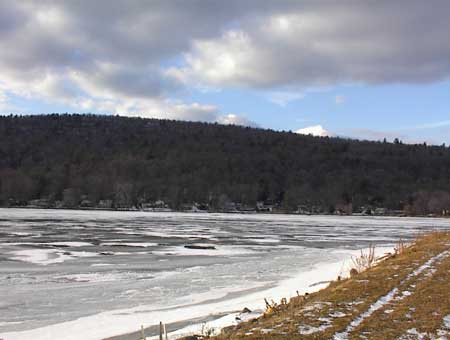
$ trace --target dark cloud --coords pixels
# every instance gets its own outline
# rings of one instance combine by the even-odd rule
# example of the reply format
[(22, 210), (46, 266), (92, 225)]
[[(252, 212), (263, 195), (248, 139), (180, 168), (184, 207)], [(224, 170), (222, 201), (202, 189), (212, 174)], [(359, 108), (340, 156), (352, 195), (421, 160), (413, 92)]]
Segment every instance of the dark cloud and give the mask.
[(252, 20), (244, 21), (238, 29), (221, 37), (199, 42), (189, 56), (187, 67), (178, 71), (180, 78), (193, 79), (218, 86), (241, 86), (262, 88), (323, 86), (349, 82), (372, 84), (397, 83), (416, 83), (438, 81), (450, 76), (450, 45), (447, 41), (450, 30), (450, 2), (440, 0), (428, 2), (414, 1), (326, 1), (304, 2), (285, 12), (275, 11)]
[(118, 95), (124, 95), (138, 98), (157, 97), (165, 94), (169, 94), (173, 95), (180, 88), (179, 84), (172, 79), (163, 75), (159, 69), (155, 68), (146, 69), (122, 68), (118, 68), (112, 67), (112, 69), (106, 67), (106, 70), (100, 68), (91, 73), (85, 75), (85, 79), (100, 88), (106, 88)]
[(27, 16), (26, 12), (21, 10), (18, 6), (12, 5), (5, 1), (0, 1), (0, 37), (4, 38), (6, 36), (11, 32), (12, 32), (20, 25), (27, 21)]

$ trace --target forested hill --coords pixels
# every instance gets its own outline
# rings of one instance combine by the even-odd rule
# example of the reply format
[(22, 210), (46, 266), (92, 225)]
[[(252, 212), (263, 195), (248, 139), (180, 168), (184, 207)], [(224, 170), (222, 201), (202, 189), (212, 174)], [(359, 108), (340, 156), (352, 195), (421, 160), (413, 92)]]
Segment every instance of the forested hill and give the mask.
[(400, 143), (372, 142), (333, 138), (323, 138), (237, 126), (111, 116), (77, 115), (44, 115), (40, 116), (0, 116), (0, 204), (4, 206), (24, 205), (32, 203), (71, 207), (84, 206), (89, 207), (103, 206), (121, 208), (151, 206), (159, 199), (175, 210), (195, 202), (212, 210), (251, 209), (259, 202), (259, 208), (270, 207), (282, 211), (333, 212), (337, 209), (346, 212), (380, 208), (403, 210), (416, 214), (439, 213), (450, 208), (450, 150), (444, 146), (408, 145)]

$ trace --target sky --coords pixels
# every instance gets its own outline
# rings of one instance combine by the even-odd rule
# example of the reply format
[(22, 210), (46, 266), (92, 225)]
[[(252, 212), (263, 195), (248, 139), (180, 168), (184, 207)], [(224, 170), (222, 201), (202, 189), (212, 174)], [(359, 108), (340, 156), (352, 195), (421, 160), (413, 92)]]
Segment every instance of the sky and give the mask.
[(398, 138), (408, 143), (450, 144), (450, 0), (379, 0), (375, 1), (345, 0), (230, 0), (110, 1), (40, 0), (32, 1), (0, 0), (0, 114), (90, 113), (175, 119), (245, 125), (280, 130), (374, 140)]

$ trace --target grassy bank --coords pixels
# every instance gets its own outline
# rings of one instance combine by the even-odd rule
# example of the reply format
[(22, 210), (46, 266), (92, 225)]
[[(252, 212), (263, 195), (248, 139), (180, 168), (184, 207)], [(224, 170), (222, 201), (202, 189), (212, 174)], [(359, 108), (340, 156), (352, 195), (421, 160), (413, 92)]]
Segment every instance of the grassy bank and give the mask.
[(212, 339), (217, 340), (252, 339), (379, 339), (446, 339), (450, 334), (450, 233), (435, 233), (419, 237), (412, 245), (403, 247), (399, 244), (397, 253), (359, 273), (354, 273), (351, 278), (333, 281), (327, 288), (312, 294), (293, 298), (287, 303), (274, 305), (260, 318), (224, 329), (220, 335)]

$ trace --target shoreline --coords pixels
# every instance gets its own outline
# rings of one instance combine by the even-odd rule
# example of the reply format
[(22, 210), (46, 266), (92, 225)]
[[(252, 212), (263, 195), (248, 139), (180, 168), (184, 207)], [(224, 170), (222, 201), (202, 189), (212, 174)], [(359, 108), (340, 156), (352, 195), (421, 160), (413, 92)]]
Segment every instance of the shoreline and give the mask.
[(448, 215), (419, 215), (397, 214), (364, 214), (360, 213), (344, 214), (329, 214), (325, 213), (315, 214), (306, 214), (291, 212), (284, 212), (278, 211), (274, 212), (262, 211), (201, 211), (179, 210), (153, 210), (131, 209), (89, 208), (68, 208), (44, 207), (22, 206), (14, 206), (10, 207), (6, 206), (0, 206), (0, 209), (10, 210), (18, 210), (22, 209), (31, 210), (38, 210), (47, 211), (49, 210), (62, 211), (105, 212), (120, 212), (143, 213), (178, 213), (195, 214), (200, 216), (203, 214), (223, 214), (254, 215), (276, 215), (299, 216), (322, 216), (345, 217), (365, 217), (384, 218), (382, 217), (391, 218), (444, 218), (442, 219), (450, 218)]
[(382, 339), (446, 339), (450, 334), (450, 308), (448, 290), (450, 286), (450, 232), (431, 232), (416, 238), (411, 244), (397, 243), (395, 253), (352, 275), (348, 278), (334, 281), (326, 288), (306, 296), (293, 297), (287, 304), (278, 304), (271, 310), (267, 310), (262, 317), (233, 327), (227, 327), (220, 335), (204, 338), (214, 340), (248, 339), (253, 340), (276, 340), (288, 338), (308, 340), (319, 339), (345, 340), (362, 337), (373, 340)]
[[(147, 328), (156, 325), (161, 321), (168, 325), (177, 323), (182, 327), (184, 322), (190, 326), (188, 333), (196, 332), (196, 327), (201, 329), (202, 324), (193, 324), (195, 320), (201, 320), (211, 316), (217, 320), (220, 316), (227, 317), (230, 322), (235, 318), (230, 316), (246, 307), (253, 311), (258, 310), (264, 311), (264, 299), (279, 301), (283, 297), (287, 298), (306, 293), (311, 293), (326, 287), (329, 281), (335, 280), (342, 273), (344, 264), (351, 260), (351, 256), (359, 254), (360, 250), (353, 250), (335, 249), (337, 260), (332, 262), (319, 262), (311, 269), (297, 273), (290, 278), (281, 281), (274, 287), (257, 291), (252, 293), (230, 299), (222, 298), (215, 302), (206, 303), (202, 302), (192, 305), (176, 306), (165, 308), (157, 308), (150, 306), (139, 306), (117, 310), (111, 310), (65, 322), (24, 331), (2, 333), (2, 338), (9, 340), (21, 340), (25, 339), (42, 340), (48, 339), (48, 334), (66, 340), (77, 340), (81, 337), (85, 340), (98, 340), (112, 338), (118, 340), (124, 340), (129, 338), (131, 334), (136, 333), (142, 325)], [(183, 336), (179, 329), (170, 334), (170, 339)], [(379, 251), (385, 251), (393, 247), (383, 248), (379, 247)], [(220, 328), (227, 326), (224, 322)]]
[[(352, 257), (358, 257), (361, 251), (365, 253), (369, 251), (369, 247), (358, 250), (334, 250), (338, 253), (352, 253), (349, 258), (337, 262), (329, 263), (318, 263), (315, 268), (309, 271), (302, 272), (291, 278), (281, 281), (279, 285), (268, 290), (257, 292), (256, 295), (263, 296), (265, 292), (273, 292), (273, 294), (263, 298), (257, 307), (252, 306), (251, 304), (243, 305), (236, 312), (229, 312), (220, 318), (216, 318), (211, 321), (194, 324), (168, 333), (169, 340), (175, 340), (182, 339), (187, 336), (200, 335), (203, 329), (207, 329), (213, 333), (210, 335), (220, 335), (222, 329), (232, 326), (237, 326), (236, 317), (242, 318), (244, 322), (261, 317), (264, 313), (265, 307), (264, 299), (278, 303), (284, 298), (289, 299), (318, 292), (327, 288), (331, 282), (335, 281), (339, 277), (344, 279), (350, 277), (351, 261)], [(383, 259), (389, 253), (394, 252), (394, 246), (381, 246), (375, 249), (375, 256), (379, 259)], [(305, 284), (294, 291), (294, 284), (299, 281), (305, 282)], [(149, 340), (156, 340), (160, 337), (153, 334), (145, 338)], [(245, 309), (250, 309), (251, 313), (241, 313)], [(113, 340), (127, 340), (129, 339), (119, 337)], [(289, 292), (285, 291), (287, 287), (291, 288)], [(101, 339), (105, 340), (111, 339)]]

